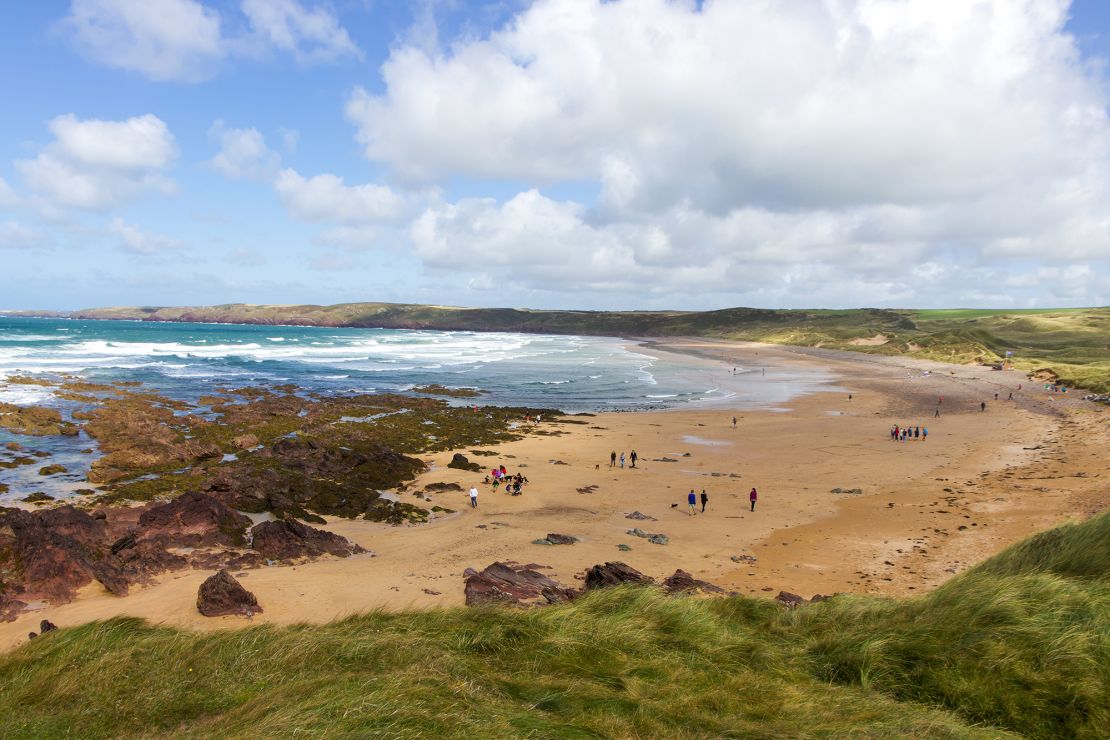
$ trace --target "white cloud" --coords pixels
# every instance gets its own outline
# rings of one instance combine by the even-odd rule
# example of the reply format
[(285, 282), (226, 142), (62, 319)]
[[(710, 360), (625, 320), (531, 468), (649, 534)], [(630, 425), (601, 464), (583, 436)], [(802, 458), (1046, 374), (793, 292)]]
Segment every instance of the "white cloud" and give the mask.
[[(359, 58), (362, 54), (331, 10), (323, 6), (307, 7), (296, 0), (243, 0), (240, 8), (242, 15), (227, 14), (199, 0), (72, 0), (70, 13), (60, 24), (82, 54), (101, 64), (134, 72), (156, 81), (200, 82), (213, 76), (227, 58), (262, 55), (272, 50), (290, 54), (300, 63), (332, 62), (347, 56)], [(226, 28), (238, 25), (247, 25), (241, 33), (225, 33)]]
[(162, 119), (149, 114), (120, 121), (80, 120), (70, 113), (53, 119), (48, 126), (55, 137), (35, 159), (16, 160), (15, 166), (28, 186), (56, 205), (96, 210), (119, 205), (147, 192), (173, 193), (176, 186), (162, 173), (176, 157), (176, 141)]
[(184, 245), (180, 240), (165, 236), (148, 232), (135, 225), (126, 223), (123, 219), (116, 217), (111, 222), (109, 226), (109, 232), (118, 238), (120, 249), (126, 252), (146, 256), (153, 256), (181, 250)]
[(0, 209), (9, 209), (17, 207), (23, 201), (12, 187), (8, 184), (4, 178), (0, 177)]
[(306, 8), (295, 0), (242, 0), (242, 10), (249, 20), (253, 32), (272, 48), (293, 55), (298, 62), (305, 63), (331, 62), (346, 56), (361, 58), (362, 54), (332, 12), (324, 7)]
[(79, 50), (90, 58), (104, 65), (141, 73), (152, 80), (197, 82), (210, 76), (227, 53), (226, 45), (221, 33), (221, 22), (219, 12), (194, 0), (72, 0), (70, 15), (63, 22), (63, 27), (70, 32)]
[(9, 220), (0, 224), (0, 249), (6, 249), (23, 250), (48, 248), (54, 245), (54, 240), (52, 236), (39, 230), (13, 220)]
[(301, 221), (347, 225), (363, 225), (391, 221), (403, 216), (408, 206), (404, 198), (388, 187), (371, 183), (351, 186), (345, 184), (343, 178), (328, 173), (306, 178), (293, 169), (286, 169), (279, 173), (274, 185), (276, 191), (291, 215)]
[[(431, 206), (410, 229), (415, 250), (430, 263), (462, 270), (493, 262), (537, 286), (553, 289), (657, 290), (681, 296), (689, 286), (858, 304), (890, 299), (908, 306), (933, 291), (972, 291), (977, 280), (1022, 269), (1014, 261), (1105, 261), (1110, 251), (1110, 131), (1103, 88), (1063, 30), (1068, 3), (1063, 0), (849, 0), (833, 3), (794, 3), (537, 0), (497, 32), (459, 40), (447, 51), (404, 45), (395, 48), (381, 70), (386, 89), (379, 95), (357, 90), (346, 108), (369, 158), (388, 167), (392, 178), (408, 183), (497, 180), (534, 186), (587, 183), (600, 192), (594, 203), (559, 202), (530, 189), (503, 203), (478, 198)], [(942, 275), (915, 267), (946, 261), (954, 267)], [(1074, 279), (1062, 271), (1045, 275), (1050, 281)]]
[(262, 134), (256, 128), (227, 128), (222, 121), (216, 121), (209, 132), (210, 136), (219, 140), (221, 148), (217, 155), (206, 163), (226, 177), (267, 181), (272, 180), (278, 171), (281, 159), (279, 155), (268, 147)]

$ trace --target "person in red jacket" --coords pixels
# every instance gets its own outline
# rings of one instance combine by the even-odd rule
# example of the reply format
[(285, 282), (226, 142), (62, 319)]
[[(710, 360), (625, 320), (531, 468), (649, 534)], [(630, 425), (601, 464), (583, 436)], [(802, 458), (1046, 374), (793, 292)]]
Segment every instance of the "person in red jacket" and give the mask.
[(750, 503), (751, 507), (751, 511), (754, 512), (755, 507), (758, 496), (756, 490), (753, 486), (749, 495)]

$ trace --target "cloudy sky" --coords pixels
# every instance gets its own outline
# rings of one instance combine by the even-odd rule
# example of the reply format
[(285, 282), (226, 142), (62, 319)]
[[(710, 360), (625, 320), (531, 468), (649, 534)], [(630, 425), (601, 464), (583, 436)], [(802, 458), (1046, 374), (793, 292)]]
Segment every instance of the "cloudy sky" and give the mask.
[(386, 301), (556, 308), (1072, 306), (1110, 304), (1110, 3), (1098, 0), (478, 0), (47, 0), (5, 4), (0, 17), (0, 308), (74, 308), (104, 305)]

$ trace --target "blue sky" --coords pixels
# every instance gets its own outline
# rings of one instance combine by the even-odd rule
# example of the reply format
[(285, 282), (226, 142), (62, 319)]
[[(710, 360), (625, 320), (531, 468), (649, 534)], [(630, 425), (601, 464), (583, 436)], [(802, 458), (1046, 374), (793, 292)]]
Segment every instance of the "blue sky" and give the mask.
[(385, 301), (550, 308), (713, 308), (727, 306), (1058, 306), (1110, 304), (1110, 121), (1107, 116), (1110, 5), (1058, 0), (876, 0), (823, 3), (542, 0), (388, 2), (384, 0), (76, 0), (6, 5), (0, 25), (0, 260), (0, 308), (74, 308), (105, 305)]

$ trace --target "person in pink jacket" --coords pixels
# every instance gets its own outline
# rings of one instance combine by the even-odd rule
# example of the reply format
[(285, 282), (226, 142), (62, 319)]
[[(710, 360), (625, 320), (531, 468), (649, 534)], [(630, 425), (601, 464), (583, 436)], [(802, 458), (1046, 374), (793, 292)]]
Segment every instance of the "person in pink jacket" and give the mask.
[(751, 511), (754, 512), (755, 507), (758, 496), (756, 490), (753, 486), (749, 495), (750, 503), (751, 507)]

